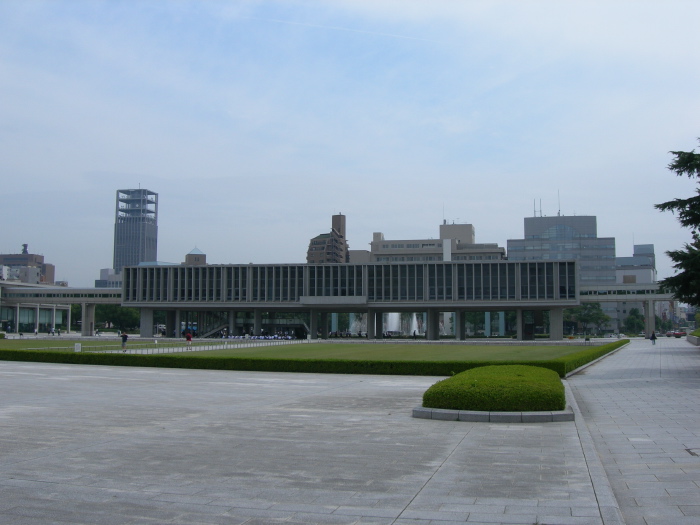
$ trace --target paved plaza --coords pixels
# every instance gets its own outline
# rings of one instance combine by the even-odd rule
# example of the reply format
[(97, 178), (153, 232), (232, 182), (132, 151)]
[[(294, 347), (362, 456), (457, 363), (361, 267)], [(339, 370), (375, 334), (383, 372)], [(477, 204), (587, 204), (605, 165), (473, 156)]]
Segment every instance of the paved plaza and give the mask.
[(627, 525), (700, 525), (700, 350), (682, 339), (660, 337), (654, 346), (651, 341), (637, 340), (618, 353), (605, 359), (569, 380)]
[(567, 381), (577, 418), (575, 422), (532, 424), (496, 424), (422, 420), (410, 417), (426, 388), (441, 378), (235, 372), (0, 362), (0, 524), (273, 524), (415, 524), (494, 523), (530, 525), (700, 523), (700, 456), (700, 397), (700, 351), (682, 339), (660, 339), (656, 346), (640, 339)]

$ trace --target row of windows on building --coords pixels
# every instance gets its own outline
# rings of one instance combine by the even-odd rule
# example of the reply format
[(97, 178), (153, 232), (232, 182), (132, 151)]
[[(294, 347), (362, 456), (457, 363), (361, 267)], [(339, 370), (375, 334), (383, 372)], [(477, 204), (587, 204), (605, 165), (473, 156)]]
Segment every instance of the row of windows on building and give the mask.
[(484, 263), (361, 265), (335, 265), (233, 266), (128, 268), (125, 274), (125, 303), (164, 301), (172, 302), (185, 301), (241, 302), (252, 301), (298, 302), (302, 296), (323, 297), (362, 296), (371, 301), (426, 301), (535, 300), (576, 299), (575, 263), (541, 263)]
[[(377, 262), (409, 262), (432, 261), (443, 261), (443, 256), (379, 256), (375, 258)], [(451, 260), (458, 261), (470, 261), (493, 260), (501, 260), (501, 257), (497, 255), (453, 255)]]
[(103, 299), (117, 299), (121, 298), (121, 292), (101, 293), (74, 293), (58, 292), (54, 293), (48, 292), (39, 292), (24, 291), (20, 292), (7, 292), (3, 294), (3, 297), (8, 299), (37, 298), (60, 299), (98, 298)]
[(425, 243), (421, 244), (417, 243), (388, 243), (386, 244), (382, 244), (381, 247), (383, 249), (424, 249), (441, 248), (443, 243)]
[(534, 245), (524, 245), (513, 243), (508, 245), (508, 252), (517, 251), (537, 251), (541, 250), (554, 251), (581, 250), (598, 249), (615, 249), (615, 244), (599, 244), (601, 243), (590, 244), (574, 242), (564, 243), (545, 243)]

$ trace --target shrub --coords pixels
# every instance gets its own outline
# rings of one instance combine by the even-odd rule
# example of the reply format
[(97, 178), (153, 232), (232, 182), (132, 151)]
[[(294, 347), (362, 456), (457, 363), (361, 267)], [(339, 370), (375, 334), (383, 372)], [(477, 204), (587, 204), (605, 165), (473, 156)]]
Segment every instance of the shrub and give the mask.
[(460, 410), (495, 411), (546, 411), (563, 410), (565, 406), (565, 398), (564, 387), (557, 373), (551, 370), (539, 367), (522, 365), (497, 365), (477, 368), (463, 372), (435, 384), (423, 394), (423, 407)]

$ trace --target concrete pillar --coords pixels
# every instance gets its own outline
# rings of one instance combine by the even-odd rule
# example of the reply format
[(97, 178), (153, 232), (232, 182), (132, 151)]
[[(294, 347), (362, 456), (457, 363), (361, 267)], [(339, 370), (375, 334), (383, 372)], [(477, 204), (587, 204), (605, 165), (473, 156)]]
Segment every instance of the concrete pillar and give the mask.
[(18, 304), (16, 307), (15, 314), (15, 318), (14, 329), (15, 333), (19, 333), (20, 331), (19, 327), (20, 321), (20, 307)]
[(177, 332), (176, 325), (176, 318), (178, 318), (176, 311), (172, 310), (168, 310), (166, 313), (166, 318), (165, 329), (166, 337), (171, 337)]
[(81, 334), (84, 336), (90, 336), (94, 334), (95, 322), (95, 304), (86, 303), (82, 303), (82, 321)]
[(655, 331), (655, 321), (654, 300), (649, 300), (644, 302), (645, 312), (645, 334), (648, 339), (652, 331)]
[(254, 310), (253, 329), (253, 335), (257, 336), (261, 335), (262, 329), (262, 311), (258, 309)]
[(55, 329), (56, 325), (56, 308), (54, 305), (52, 308), (51, 329)]
[(71, 332), (71, 307), (70, 304), (67, 310), (67, 323), (66, 330), (67, 334), (70, 334)]
[(370, 309), (367, 314), (367, 338), (372, 339), (376, 338), (376, 325), (377, 319), (376, 312)]
[(236, 312), (234, 311), (228, 311), (227, 315), (228, 319), (228, 334), (231, 335), (237, 335), (236, 332)]
[(34, 330), (37, 331), (38, 331), (39, 327), (39, 322), (40, 312), (39, 305), (36, 305), (35, 307), (35, 311)]
[(140, 313), (140, 336), (145, 338), (149, 338), (153, 337), (153, 318), (154, 310), (150, 308), (141, 308)]
[(498, 326), (499, 334), (497, 335), (504, 336), (505, 336), (506, 331), (505, 326), (505, 313), (505, 311), (498, 312)]
[(491, 336), (491, 312), (487, 311), (484, 314), (484, 330), (486, 338)]
[(181, 327), (182, 320), (181, 319), (181, 314), (180, 310), (176, 310), (175, 313), (174, 329), (174, 333), (170, 333), (167, 335), (175, 337), (180, 337), (181, 335), (182, 328)]
[(464, 311), (459, 310), (454, 313), (455, 319), (455, 336), (456, 340), (465, 340)]
[(523, 339), (523, 313), (522, 309), (516, 309), (516, 339), (522, 341)]
[(331, 332), (338, 332), (338, 313), (334, 312), (331, 315)]
[(328, 329), (328, 313), (326, 312), (321, 312), (320, 329), (321, 327), (321, 338), (324, 339), (328, 339), (329, 330)]
[(311, 339), (318, 339), (318, 312), (312, 309), (310, 312), (310, 324), (309, 322), (310, 335), (309, 333)]
[(563, 308), (554, 308), (550, 310), (549, 321), (550, 326), (549, 327), (550, 340), (563, 340)]
[(427, 313), (428, 320), (427, 333), (426, 340), (439, 340), (439, 322), (440, 312), (437, 310), (429, 309)]

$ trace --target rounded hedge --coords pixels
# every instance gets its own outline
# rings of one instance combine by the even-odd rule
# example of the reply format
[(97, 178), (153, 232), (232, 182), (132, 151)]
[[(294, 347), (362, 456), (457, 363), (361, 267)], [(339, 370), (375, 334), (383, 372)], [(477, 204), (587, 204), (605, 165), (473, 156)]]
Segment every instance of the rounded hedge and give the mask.
[(563, 410), (566, 406), (564, 387), (557, 373), (551, 370), (540, 367), (524, 365), (495, 365), (475, 368), (468, 370), (436, 383), (425, 392), (423, 398), (423, 407), (459, 410), (518, 412), (532, 411), (548, 411)]

